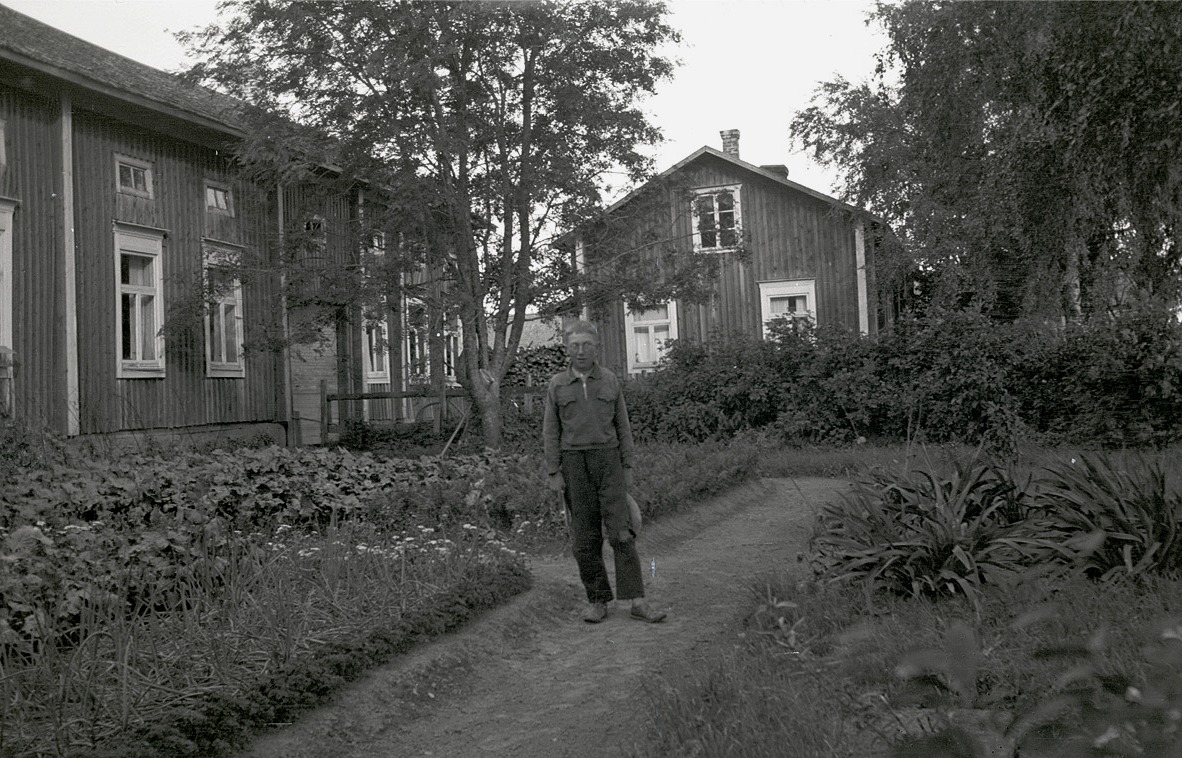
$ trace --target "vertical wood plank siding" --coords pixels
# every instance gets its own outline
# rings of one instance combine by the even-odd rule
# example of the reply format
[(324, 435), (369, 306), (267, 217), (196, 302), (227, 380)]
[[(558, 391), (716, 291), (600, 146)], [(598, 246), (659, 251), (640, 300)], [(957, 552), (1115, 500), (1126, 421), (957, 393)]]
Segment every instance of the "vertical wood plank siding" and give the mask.
[(18, 363), (15, 384), (15, 411), (22, 417), (41, 420), (57, 429), (65, 429), (65, 368), (62, 364), (64, 334), (57, 328), (65, 305), (57, 286), (61, 277), (56, 216), (59, 211), (55, 167), (61, 164), (55, 132), (59, 109), (56, 101), (0, 85), (0, 120), (5, 122), (7, 164), (0, 172), (0, 195), (18, 201), (13, 220), (13, 345)]
[[(760, 283), (796, 279), (816, 279), (817, 325), (841, 325), (854, 330), (858, 329), (857, 266), (853, 220), (848, 211), (707, 154), (682, 169), (683, 185), (691, 189), (741, 184), (740, 205), (746, 260), (732, 254), (723, 255), (713, 297), (705, 303), (678, 303), (678, 333), (681, 340), (702, 341), (713, 333), (758, 335), (762, 332)], [(621, 374), (626, 370), (623, 304), (615, 303), (598, 309), (594, 315), (602, 323), (604, 363)], [(670, 190), (669, 218), (653, 218), (652, 227), (662, 232), (671, 225), (677, 244), (689, 254), (692, 243), (692, 221), (688, 198), (683, 190)], [(867, 265), (874, 260), (867, 250)], [(872, 326), (877, 317), (871, 314)]]
[[(272, 352), (247, 350), (245, 378), (206, 378), (204, 327), (196, 323), (186, 334), (166, 340), (166, 376), (162, 379), (116, 379), (117, 354), (114, 240), (113, 221), (162, 229), (165, 317), (169, 318), (169, 306), (191, 297), (200, 280), (205, 236), (244, 246), (246, 256), (271, 256), (274, 230), (269, 228), (268, 202), (262, 192), (239, 185), (232, 186), (239, 206), (236, 219), (207, 220), (204, 186), (207, 179), (227, 181), (226, 159), (212, 150), (161, 136), (84, 110), (74, 116), (75, 184), (79, 325), (81, 433), (271, 420), (280, 418), (275, 388), (280, 379), (278, 356)], [(274, 277), (261, 276), (244, 283), (244, 338), (247, 345), (261, 343), (266, 325), (273, 319)], [(154, 187), (154, 199), (133, 197), (116, 192), (115, 154), (150, 162)]]

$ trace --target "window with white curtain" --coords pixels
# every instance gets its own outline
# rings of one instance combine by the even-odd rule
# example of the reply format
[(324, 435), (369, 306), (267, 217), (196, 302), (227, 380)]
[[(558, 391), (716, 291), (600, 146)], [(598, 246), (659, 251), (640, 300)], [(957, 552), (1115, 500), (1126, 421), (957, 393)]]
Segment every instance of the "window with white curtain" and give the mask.
[(625, 313), (626, 347), (628, 352), (627, 361), (629, 373), (639, 373), (656, 368), (666, 351), (669, 342), (677, 338), (676, 302), (672, 301), (651, 308), (634, 311), (626, 308)]

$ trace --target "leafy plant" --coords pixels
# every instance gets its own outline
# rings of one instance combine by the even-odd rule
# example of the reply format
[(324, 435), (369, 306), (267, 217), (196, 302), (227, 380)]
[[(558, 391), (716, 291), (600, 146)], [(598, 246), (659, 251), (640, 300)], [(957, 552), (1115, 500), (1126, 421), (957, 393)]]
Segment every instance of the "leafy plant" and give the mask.
[(1120, 458), (1110, 455), (1082, 455), (1049, 468), (1039, 495), (1039, 502), (1049, 521), (1049, 526), (1069, 545), (1075, 545), (1074, 556), (1086, 572), (1105, 580), (1120, 574), (1136, 576), (1151, 572), (1182, 572), (1182, 494), (1168, 487), (1167, 476), (1161, 461), (1143, 454), (1129, 454)]
[(854, 485), (853, 493), (821, 507), (810, 543), (816, 567), (823, 577), (834, 582), (862, 581), (868, 599), (878, 589), (913, 595), (962, 594), (975, 602), (981, 584), (1005, 582), (1027, 566), (1040, 543), (1025, 530), (1024, 517), (1029, 506), (1027, 486), (1015, 480), (1009, 472), (975, 457), (966, 463), (957, 463), (947, 478), (926, 470), (909, 470), (896, 474), (878, 469)]

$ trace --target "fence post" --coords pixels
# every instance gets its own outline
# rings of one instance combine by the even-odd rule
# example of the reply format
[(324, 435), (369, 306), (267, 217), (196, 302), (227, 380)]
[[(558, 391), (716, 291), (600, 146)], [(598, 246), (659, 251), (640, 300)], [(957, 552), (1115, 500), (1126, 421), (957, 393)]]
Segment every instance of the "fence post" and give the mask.
[(321, 437), (320, 441), (322, 445), (328, 444), (328, 438), (331, 419), (331, 407), (327, 397), (327, 381), (322, 378), (319, 382), (319, 388), (321, 404), (321, 417), (320, 421), (321, 429)]
[(14, 395), (15, 363), (15, 353), (11, 348), (0, 346), (0, 417), (8, 417), (14, 415), (15, 400)]
[(292, 409), (289, 421), (290, 427), (288, 435), (288, 447), (302, 447), (302, 428), (301, 430), (302, 420), (299, 410)]

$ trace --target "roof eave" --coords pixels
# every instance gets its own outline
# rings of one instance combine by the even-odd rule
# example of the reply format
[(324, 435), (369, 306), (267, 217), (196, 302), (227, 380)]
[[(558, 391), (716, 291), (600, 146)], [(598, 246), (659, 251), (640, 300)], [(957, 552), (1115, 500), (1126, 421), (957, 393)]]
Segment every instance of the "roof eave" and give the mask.
[(149, 110), (158, 112), (205, 129), (223, 133), (230, 137), (241, 138), (247, 133), (240, 127), (212, 117), (149, 98), (144, 97), (101, 83), (78, 74), (37, 60), (10, 49), (0, 49), (0, 56), (16, 64), (62, 81), (74, 86)]
[(703, 146), (672, 166), (632, 191), (605, 209), (604, 214), (610, 214), (634, 199), (655, 182), (675, 173), (704, 155), (709, 155), (719, 158), (776, 183), (856, 214), (866, 214), (877, 220), (881, 220), (864, 210), (826, 194), (810, 188), (766, 170), (756, 165), (748, 163), (734, 156), (709, 146)]

